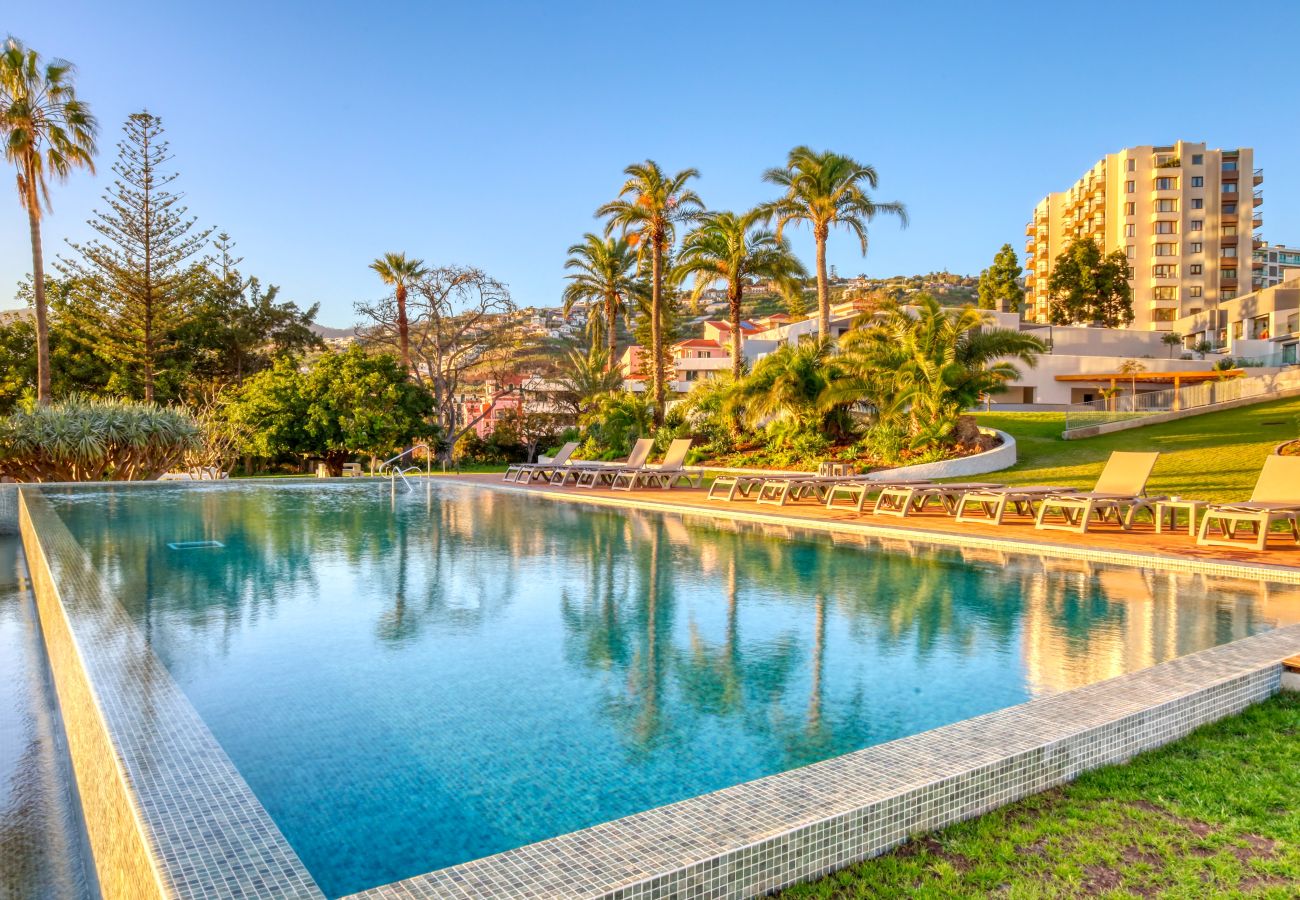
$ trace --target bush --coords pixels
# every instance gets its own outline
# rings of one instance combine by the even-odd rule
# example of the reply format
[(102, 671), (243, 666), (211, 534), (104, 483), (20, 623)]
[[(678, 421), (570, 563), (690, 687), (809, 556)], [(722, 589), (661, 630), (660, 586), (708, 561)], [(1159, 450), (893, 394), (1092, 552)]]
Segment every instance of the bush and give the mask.
[(185, 411), (142, 403), (76, 396), (48, 406), (37, 406), (0, 420), (0, 472), (18, 481), (33, 482), (62, 481), (149, 480), (177, 466), (189, 454), (201, 451), (204, 443), (201, 425)]

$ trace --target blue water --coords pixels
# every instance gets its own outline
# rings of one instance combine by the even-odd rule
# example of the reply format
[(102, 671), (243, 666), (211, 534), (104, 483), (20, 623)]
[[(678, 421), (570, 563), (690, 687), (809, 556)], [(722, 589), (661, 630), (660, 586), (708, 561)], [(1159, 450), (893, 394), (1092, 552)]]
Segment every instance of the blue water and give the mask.
[(450, 865), (1098, 680), (1263, 630), (1270, 624), (1258, 583), (1209, 586), (1200, 578), (1018, 556), (835, 541), (829, 536), (571, 504), (444, 483), (394, 498), (378, 482), (93, 489), (51, 494), (52, 501), (326, 893), (336, 896)]

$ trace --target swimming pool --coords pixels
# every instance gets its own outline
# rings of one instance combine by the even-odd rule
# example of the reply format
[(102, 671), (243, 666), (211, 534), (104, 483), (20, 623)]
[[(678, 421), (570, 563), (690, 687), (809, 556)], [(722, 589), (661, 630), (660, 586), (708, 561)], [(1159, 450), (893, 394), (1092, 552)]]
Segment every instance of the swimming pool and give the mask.
[(442, 483), (395, 497), (375, 483), (105, 488), (47, 492), (53, 505), (327, 894), (341, 895), (837, 755), (1142, 667), (1269, 628), (1260, 585), (1025, 556), (834, 540), (830, 536), (637, 511), (601, 509)]

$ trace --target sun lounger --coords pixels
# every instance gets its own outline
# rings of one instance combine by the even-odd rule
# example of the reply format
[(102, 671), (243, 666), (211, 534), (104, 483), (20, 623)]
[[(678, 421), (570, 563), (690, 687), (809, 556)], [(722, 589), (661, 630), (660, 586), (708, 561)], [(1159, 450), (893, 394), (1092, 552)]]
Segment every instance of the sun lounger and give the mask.
[(578, 442), (572, 441), (564, 444), (554, 457), (548, 463), (515, 464), (508, 467), (503, 480), (517, 482), (524, 478), (529, 482), (537, 479), (549, 480), (551, 472), (558, 466), (566, 465), (571, 455), (577, 448)]
[(766, 478), (759, 487), (757, 503), (782, 506), (788, 501), (803, 499), (812, 495), (820, 504), (825, 500), (829, 491), (839, 485), (863, 481), (863, 476), (809, 476), (774, 476)]
[[(1164, 497), (1148, 497), (1145, 493), (1146, 485), (1159, 454), (1155, 452), (1117, 452), (1112, 452), (1092, 492), (1060, 493), (1044, 498), (1037, 513), (1036, 528), (1086, 533), (1094, 517), (1103, 522), (1112, 517), (1125, 531), (1130, 530), (1137, 513), (1144, 511), (1155, 521), (1154, 503)], [(1048, 521), (1048, 516), (1058, 515), (1061, 521)]]
[(669, 489), (684, 481), (689, 486), (699, 486), (703, 477), (703, 470), (689, 470), (684, 467), (685, 460), (692, 443), (691, 439), (677, 439), (671, 443), (661, 464), (657, 466), (646, 466), (639, 468), (621, 468), (610, 479), (610, 489), (630, 491), (639, 484), (656, 485), (665, 490)]
[[(614, 476), (620, 471), (643, 469), (653, 445), (653, 438), (642, 438), (637, 441), (627, 459), (619, 463), (586, 465), (578, 464), (573, 475), (575, 484), (580, 487), (595, 488), (602, 482), (612, 483)], [(562, 473), (560, 484), (563, 483), (564, 475), (569, 473)], [(551, 483), (556, 483), (555, 477)]]
[(961, 495), (956, 506), (954, 517), (956, 522), (971, 522), (990, 521), (1001, 525), (1008, 507), (1021, 515), (1036, 516), (1038, 504), (1051, 495), (1074, 492), (1074, 488), (1067, 487), (1034, 485), (969, 491)]
[(949, 514), (954, 513), (961, 497), (968, 492), (1000, 489), (1002, 485), (995, 483), (968, 482), (964, 483), (923, 483), (907, 485), (885, 485), (878, 497), (872, 511), (872, 515), (886, 515), (905, 517), (911, 513), (921, 511), (932, 502), (939, 502)]
[(885, 490), (894, 486), (924, 485), (931, 483), (921, 479), (907, 480), (873, 480), (860, 476), (854, 479), (830, 485), (825, 492), (825, 504), (827, 509), (844, 508), (836, 506), (836, 500), (842, 496), (849, 498), (856, 513), (860, 515), (871, 493)]
[(725, 489), (725, 499), (729, 501), (734, 500), (738, 492), (742, 498), (747, 498), (756, 488), (760, 487), (769, 476), (730, 473), (718, 475), (710, 485), (707, 496), (708, 500), (717, 499)]
[[(1277, 522), (1286, 522), (1296, 543), (1300, 545), (1300, 457), (1270, 455), (1265, 461), (1250, 500), (1242, 503), (1213, 505), (1208, 508), (1201, 522), (1197, 540), (1198, 545), (1241, 546), (1241, 542), (1236, 539), (1236, 531), (1243, 524), (1251, 526), (1255, 550), (1265, 550), (1271, 526)], [(1216, 538), (1211, 536), (1212, 527), (1217, 527), (1222, 536)]]

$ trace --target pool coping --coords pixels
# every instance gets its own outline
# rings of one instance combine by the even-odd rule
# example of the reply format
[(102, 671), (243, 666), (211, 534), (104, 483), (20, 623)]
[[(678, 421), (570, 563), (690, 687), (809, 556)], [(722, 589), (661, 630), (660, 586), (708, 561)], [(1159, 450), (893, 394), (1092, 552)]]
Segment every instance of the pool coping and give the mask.
[(703, 507), (631, 496), (614, 497), (600, 494), (578, 494), (563, 490), (545, 490), (496, 481), (472, 480), (463, 476), (437, 476), (440, 482), (567, 502), (625, 509), (644, 509), (721, 521), (744, 521), (767, 525), (944, 546), (965, 547), (1098, 562), (1168, 571), (1198, 573), (1300, 585), (1300, 566), (1295, 566), (1225, 559), (1213, 560), (1150, 552), (1114, 550), (1013, 537), (996, 537), (917, 527), (902, 528), (874, 522), (818, 519), (739, 509), (734, 506)]
[(49, 662), (57, 694), (96, 873), (104, 897), (212, 898), (221, 897), (322, 899), (324, 894), (121, 604), (108, 594), (85, 554), (38, 486), (24, 486), (17, 496), (20, 529)]

